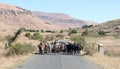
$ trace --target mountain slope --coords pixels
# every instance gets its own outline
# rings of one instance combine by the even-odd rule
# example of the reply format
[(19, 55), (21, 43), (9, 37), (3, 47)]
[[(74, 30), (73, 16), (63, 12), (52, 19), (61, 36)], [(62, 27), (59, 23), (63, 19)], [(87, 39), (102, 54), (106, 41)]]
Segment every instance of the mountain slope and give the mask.
[(54, 24), (59, 27), (64, 28), (78, 28), (82, 26), (87, 25), (95, 24), (95, 22), (87, 21), (76, 19), (66, 14), (58, 13), (52, 13), (38, 12), (33, 12), (33, 14), (37, 16), (41, 19), (45, 21), (50, 24)]
[(113, 20), (102, 23), (96, 26), (97, 29), (106, 30), (113, 30), (118, 28), (119, 30), (120, 26), (120, 19), (115, 19), (117, 20)]
[(23, 8), (12, 5), (4, 4), (0, 4), (0, 30), (15, 30), (19, 28), (24, 27), (30, 29), (47, 29), (51, 28), (52, 29), (57, 29), (55, 27), (49, 24), (48, 24), (44, 21), (35, 16), (31, 13), (31, 11), (24, 9)]
[(120, 19), (115, 19), (117, 20), (113, 20), (102, 23), (93, 27), (92, 29), (95, 31), (100, 31), (100, 30), (105, 32), (109, 34), (120, 34)]

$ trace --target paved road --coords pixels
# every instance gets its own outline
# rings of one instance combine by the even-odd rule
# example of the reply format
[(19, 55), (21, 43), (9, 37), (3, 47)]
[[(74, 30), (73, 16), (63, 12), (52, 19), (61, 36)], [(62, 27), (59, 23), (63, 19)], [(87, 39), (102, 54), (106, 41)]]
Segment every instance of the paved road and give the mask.
[(77, 56), (67, 55), (36, 55), (26, 61), (22, 64), (16, 67), (15, 69), (100, 69), (98, 66), (88, 60), (81, 56)]

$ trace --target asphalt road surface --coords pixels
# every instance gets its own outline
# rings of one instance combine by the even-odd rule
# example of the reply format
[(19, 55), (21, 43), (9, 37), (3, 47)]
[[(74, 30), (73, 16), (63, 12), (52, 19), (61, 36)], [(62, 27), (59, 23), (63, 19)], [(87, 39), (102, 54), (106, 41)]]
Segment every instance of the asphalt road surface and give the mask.
[(101, 69), (101, 68), (97, 66), (97, 65), (90, 61), (85, 58), (86, 57), (81, 56), (67, 55), (36, 55), (27, 60), (23, 63), (13, 69)]

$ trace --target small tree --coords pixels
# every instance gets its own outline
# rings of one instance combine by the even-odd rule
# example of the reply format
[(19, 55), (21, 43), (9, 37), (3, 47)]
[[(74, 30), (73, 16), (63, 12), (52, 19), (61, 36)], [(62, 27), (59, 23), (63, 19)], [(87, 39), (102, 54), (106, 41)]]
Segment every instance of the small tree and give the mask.
[(54, 37), (52, 36), (47, 36), (47, 38), (46, 36), (44, 40), (46, 41), (50, 41), (54, 40)]
[(88, 35), (88, 31), (87, 30), (82, 32), (82, 36), (87, 36)]
[(51, 30), (47, 30), (44, 32), (52, 33), (52, 31)]
[(25, 35), (26, 37), (31, 38), (31, 34), (30, 33), (26, 33)]
[(61, 30), (60, 33), (63, 33), (63, 30)]
[(90, 28), (94, 26), (92, 25), (86, 25), (82, 26), (83, 30), (85, 28)]
[(56, 35), (57, 38), (62, 38), (60, 39), (64, 38), (64, 35), (60, 34), (59, 34)]
[(77, 32), (77, 30), (72, 30), (71, 32), (72, 34), (76, 34)]
[(81, 46), (86, 46), (86, 42), (84, 37), (78, 35), (76, 36), (71, 36), (73, 37), (69, 38), (77, 43), (83, 45)]
[(18, 37), (23, 31), (24, 28), (21, 28), (18, 30), (17, 31), (12, 38), (8, 41), (8, 45), (11, 46), (11, 45)]
[(41, 32), (44, 33), (44, 30), (42, 28)]
[(104, 31), (99, 31), (98, 34), (102, 36), (106, 34), (105, 33)]
[(37, 32), (33, 34), (32, 39), (37, 40), (42, 40), (44, 38)]
[(73, 30), (75, 29), (71, 30), (68, 34), (70, 36), (72, 34), (77, 34), (77, 30)]

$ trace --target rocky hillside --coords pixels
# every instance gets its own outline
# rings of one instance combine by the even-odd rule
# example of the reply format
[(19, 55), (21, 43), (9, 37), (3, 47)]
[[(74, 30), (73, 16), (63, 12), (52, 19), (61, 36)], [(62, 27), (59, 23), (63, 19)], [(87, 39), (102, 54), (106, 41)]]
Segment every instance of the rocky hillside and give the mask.
[(115, 33), (119, 34), (118, 33), (120, 34), (120, 19), (115, 19), (117, 20), (113, 20), (102, 23), (98, 25), (94, 26), (93, 30), (96, 31), (100, 31), (101, 30), (107, 33), (117, 34)]
[(11, 30), (15, 30), (19, 28), (24, 27), (30, 29), (50, 29), (48, 28), (53, 29), (57, 29), (52, 25), (48, 24), (44, 21), (35, 16), (30, 12), (32, 11), (27, 10), (17, 6), (5, 4), (0, 4), (0, 30), (4, 31)]
[(10, 30), (11, 31), (16, 30), (23, 27), (29, 29), (56, 29), (54, 30), (62, 29), (73, 28), (77, 28), (87, 24), (88, 26), (88, 24), (92, 24), (95, 22), (87, 21), (79, 20), (69, 16), (69, 15), (57, 13), (52, 13), (36, 12), (31, 12), (31, 11), (17, 6), (6, 4), (0, 4), (0, 31), (6, 31)]
[(101, 26), (103, 26), (103, 28), (110, 29), (115, 28), (119, 28), (120, 26), (120, 19), (115, 19), (117, 20), (113, 20), (102, 23)]
[(95, 22), (87, 21), (76, 19), (66, 14), (58, 13), (52, 13), (38, 12), (32, 12), (33, 14), (37, 16), (41, 19), (44, 20), (49, 24), (54, 24), (58, 26), (56, 27), (67, 28), (79, 28), (84, 25), (88, 25), (95, 24)]

